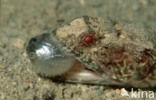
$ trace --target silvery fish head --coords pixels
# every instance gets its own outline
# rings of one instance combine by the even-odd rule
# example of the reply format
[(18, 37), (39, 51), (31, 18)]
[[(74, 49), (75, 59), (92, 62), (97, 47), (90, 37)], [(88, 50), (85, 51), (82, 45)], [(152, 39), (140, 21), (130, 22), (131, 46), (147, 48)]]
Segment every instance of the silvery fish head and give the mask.
[[(39, 75), (48, 77), (53, 78), (57, 80), (62, 81), (75, 82), (83, 82), (87, 83), (92, 82), (96, 82), (97, 80), (101, 80), (101, 77), (99, 76), (94, 72), (88, 69), (87, 68), (84, 64), (74, 58), (74, 57), (63, 51), (61, 43), (55, 38), (57, 37), (53, 37), (53, 35), (46, 33), (43, 34), (35, 37), (34, 37), (31, 39), (30, 40), (27, 47), (27, 53), (32, 63), (32, 70), (39, 74)], [(57, 79), (56, 78), (60, 77)]]
[(57, 45), (57, 41), (55, 39), (51, 39), (49, 34), (45, 33), (39, 36), (34, 37), (31, 39), (30, 40), (27, 47), (27, 53), (30, 59), (33, 64), (33, 65), (32, 69), (38, 73), (47, 76), (56, 76), (61, 74), (65, 72), (70, 69), (70, 68), (73, 64), (74, 60), (73, 57), (69, 56), (66, 55)]

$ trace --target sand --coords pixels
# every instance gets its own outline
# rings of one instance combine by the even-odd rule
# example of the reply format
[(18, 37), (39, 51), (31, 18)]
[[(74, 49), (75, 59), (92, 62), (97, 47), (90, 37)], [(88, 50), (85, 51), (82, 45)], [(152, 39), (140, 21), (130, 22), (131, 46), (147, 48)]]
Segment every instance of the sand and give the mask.
[[(37, 75), (31, 69), (32, 65), (28, 58), (25, 50), (27, 43), (31, 37), (41, 34), (44, 32), (49, 32), (55, 28), (60, 24), (73, 19), (84, 15), (88, 15), (96, 17), (108, 17), (115, 20), (119, 22), (122, 21), (137, 23), (144, 25), (149, 29), (154, 30), (156, 23), (156, 0), (45, 0), (1, 0), (0, 3), (0, 100), (150, 100), (150, 97), (139, 98), (138, 96), (133, 98), (130, 95), (129, 97), (120, 95), (123, 93), (124, 89), (118, 88), (119, 87), (114, 88), (106, 86), (98, 86), (79, 84), (57, 83), (51, 80), (42, 78)], [(154, 91), (153, 89), (149, 91)]]

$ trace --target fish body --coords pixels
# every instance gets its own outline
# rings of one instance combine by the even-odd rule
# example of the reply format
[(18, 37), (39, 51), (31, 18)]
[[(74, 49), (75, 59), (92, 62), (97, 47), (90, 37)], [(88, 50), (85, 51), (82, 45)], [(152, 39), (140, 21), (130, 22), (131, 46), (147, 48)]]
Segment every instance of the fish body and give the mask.
[[(30, 54), (34, 53), (35, 57), (31, 59), (32, 63), (36, 66), (38, 66), (34, 69), (39, 69), (41, 65), (43, 69), (36, 72), (45, 76), (56, 78), (69, 82), (77, 82), (90, 84), (113, 85), (121, 86), (126, 87), (152, 87), (156, 86), (156, 34), (151, 31), (147, 31), (141, 26), (133, 24), (122, 24), (117, 22), (110, 19), (104, 19), (87, 16), (82, 16), (84, 17), (77, 18), (73, 20), (69, 23), (59, 27), (51, 33), (46, 34), (46, 39), (48, 39), (47, 43), (51, 44), (55, 46), (59, 52), (48, 60), (45, 64), (36, 64), (33, 62), (42, 62), (42, 57), (41, 61), (37, 60), (39, 57), (36, 53), (37, 48), (35, 48), (30, 41), (27, 47), (27, 52), (30, 58), (32, 58)], [(42, 42), (45, 42), (42, 35), (34, 38), (39, 40), (34, 45), (42, 45)], [(46, 70), (44, 73), (44, 67), (47, 63), (48, 67), (49, 74), (46, 74)], [(56, 75), (52, 70), (59, 71)], [(60, 59), (55, 61), (55, 57), (56, 58)], [(65, 58), (67, 61), (63, 62)], [(51, 51), (57, 51), (55, 50), (48, 50)], [(33, 47), (33, 50), (29, 49)], [(58, 67), (60, 68), (56, 67), (58, 62)], [(51, 71), (54, 74), (50, 74)], [(59, 69), (65, 70), (63, 71)]]

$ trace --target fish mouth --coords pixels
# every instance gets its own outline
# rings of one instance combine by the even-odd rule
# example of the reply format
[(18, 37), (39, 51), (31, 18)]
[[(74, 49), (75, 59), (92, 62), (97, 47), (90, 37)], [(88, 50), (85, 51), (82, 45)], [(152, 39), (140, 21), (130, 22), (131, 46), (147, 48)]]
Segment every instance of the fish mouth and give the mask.
[(72, 66), (74, 62), (75, 58), (74, 60), (73, 57), (68, 55), (62, 50), (58, 47), (59, 42), (55, 41), (57, 40), (53, 38), (51, 38), (51, 35), (47, 33), (44, 33), (44, 34), (31, 38), (26, 49), (28, 56), (30, 60), (33, 65), (32, 69), (39, 74), (43, 76), (56, 77), (54, 76), (60, 75), (64, 73), (69, 70)]
[(44, 48), (50, 46), (49, 40), (49, 36), (48, 38), (49, 34), (48, 33), (44, 33), (43, 35), (36, 36), (30, 39), (27, 45), (26, 50), (27, 53), (30, 59), (34, 59), (32, 58), (36, 59), (34, 57), (36, 56), (37, 58), (38, 54), (37, 56), (36, 51), (44, 47)]

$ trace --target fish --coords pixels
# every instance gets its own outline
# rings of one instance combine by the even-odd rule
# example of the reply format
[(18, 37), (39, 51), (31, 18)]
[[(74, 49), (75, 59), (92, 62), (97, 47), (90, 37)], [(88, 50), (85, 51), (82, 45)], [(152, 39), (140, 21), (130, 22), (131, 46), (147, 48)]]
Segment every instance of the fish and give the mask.
[(152, 31), (139, 24), (135, 23), (130, 23), (126, 22), (124, 23), (108, 18), (102, 18), (87, 16), (83, 16), (74, 19), (56, 28), (51, 32), (41, 34), (30, 39), (26, 48), (26, 51), (30, 60), (32, 63), (32, 70), (38, 74), (42, 76), (49, 77), (55, 80), (58, 80), (63, 82), (76, 83), (88, 84), (117, 86), (122, 87), (147, 88), (152, 88), (156, 86), (156, 32)]

